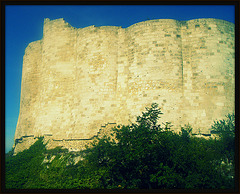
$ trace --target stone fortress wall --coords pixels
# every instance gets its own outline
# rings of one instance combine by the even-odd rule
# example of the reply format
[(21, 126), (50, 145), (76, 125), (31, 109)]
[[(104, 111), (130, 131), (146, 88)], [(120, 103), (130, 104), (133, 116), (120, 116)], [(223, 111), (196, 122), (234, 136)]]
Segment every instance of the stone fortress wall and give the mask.
[[(23, 62), (20, 113), (15, 135), (15, 141), (20, 143), (24, 137), (26, 142), (33, 142), (27, 139), (43, 136), (55, 141), (72, 141), (82, 139), (90, 139), (97, 134), (102, 125), (109, 123), (126, 124), (130, 121), (134, 122), (138, 115), (154, 102), (158, 103), (163, 113), (160, 122), (172, 122), (175, 131), (188, 122), (196, 132), (199, 128), (203, 133), (210, 133), (209, 129), (214, 120), (223, 119), (227, 113), (234, 113), (235, 79), (235, 39), (234, 24), (226, 21), (215, 19), (198, 19), (187, 21), (180, 21), (167, 19), (151, 20), (135, 24), (127, 28), (112, 26), (77, 28), (72, 27), (62, 19), (53, 20), (45, 19), (43, 36), (42, 40), (30, 43), (26, 49)], [(16, 150), (20, 151), (33, 144), (16, 143)]]

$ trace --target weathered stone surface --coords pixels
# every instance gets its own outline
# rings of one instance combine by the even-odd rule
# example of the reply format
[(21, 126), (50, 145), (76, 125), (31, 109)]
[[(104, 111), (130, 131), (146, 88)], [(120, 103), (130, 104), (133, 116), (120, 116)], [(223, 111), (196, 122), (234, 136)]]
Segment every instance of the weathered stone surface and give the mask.
[[(30, 43), (26, 49), (23, 63), (20, 113), (15, 135), (16, 142), (24, 136), (44, 136), (52, 142), (57, 141), (70, 149), (77, 149), (83, 141), (78, 139), (89, 139), (96, 135), (102, 125), (107, 123), (128, 124), (130, 120), (135, 122), (135, 116), (140, 115), (144, 108), (154, 102), (159, 103), (163, 113), (161, 121), (172, 122), (174, 129), (180, 129), (180, 125), (189, 123), (196, 131), (199, 129), (208, 134), (210, 125), (217, 119), (222, 119), (226, 114), (234, 112), (234, 102), (235, 90), (234, 85), (235, 43), (234, 24), (219, 19), (199, 19), (187, 21), (167, 20), (152, 20), (138, 23), (126, 28), (111, 26), (97, 27), (93, 26), (77, 29), (72, 27), (62, 19), (52, 20), (46, 19), (44, 23), (44, 31), (42, 40)], [(21, 143), (16, 143), (16, 150), (20, 151), (27, 148)], [(54, 147), (56, 143), (49, 143), (49, 147)], [(28, 141), (30, 146), (33, 141)]]

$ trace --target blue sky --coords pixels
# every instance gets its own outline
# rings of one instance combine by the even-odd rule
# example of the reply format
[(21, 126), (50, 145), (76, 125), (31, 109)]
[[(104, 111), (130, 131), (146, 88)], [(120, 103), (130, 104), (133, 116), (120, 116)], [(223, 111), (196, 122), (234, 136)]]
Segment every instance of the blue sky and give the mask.
[(22, 65), (25, 49), (30, 42), (42, 39), (43, 33), (43, 24), (44, 18), (55, 19), (62, 18), (72, 26), (78, 28), (83, 28), (91, 25), (100, 26), (121, 26), (124, 28), (128, 27), (133, 24), (150, 19), (167, 19), (188, 20), (202, 18), (212, 18), (221, 19), (235, 23), (234, 5), (228, 5), (160, 5), (6, 5), (5, 10), (5, 93), (5, 134), (6, 144), (5, 152), (10, 151), (14, 142), (14, 135), (17, 123), (20, 105), (21, 81)]

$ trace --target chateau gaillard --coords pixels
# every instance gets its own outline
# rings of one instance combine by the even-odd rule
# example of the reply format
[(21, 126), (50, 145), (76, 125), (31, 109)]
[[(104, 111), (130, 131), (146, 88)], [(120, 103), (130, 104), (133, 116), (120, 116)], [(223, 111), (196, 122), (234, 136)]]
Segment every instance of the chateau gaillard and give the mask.
[(44, 141), (48, 141), (47, 147), (52, 148), (59, 146), (72, 150), (80, 150), (90, 141), (99, 134), (103, 133), (116, 124), (127, 124), (136, 120), (136, 116), (141, 114), (150, 104), (157, 103), (161, 109), (162, 113), (160, 121), (169, 122), (173, 125), (172, 129), (177, 130), (186, 124), (190, 124), (195, 131), (200, 129), (203, 133), (211, 135), (210, 128), (214, 120), (218, 120), (235, 111), (235, 27), (233, 23), (217, 19), (197, 19), (186, 21), (181, 21), (169, 19), (161, 19), (144, 21), (125, 28), (118, 26), (103, 26), (99, 27), (91, 26), (83, 28), (74, 28), (62, 19), (51, 20), (45, 19), (42, 39), (31, 43), (26, 48), (23, 61), (21, 91), (20, 111), (14, 139), (14, 145), (15, 153), (28, 149), (40, 136), (44, 136)]

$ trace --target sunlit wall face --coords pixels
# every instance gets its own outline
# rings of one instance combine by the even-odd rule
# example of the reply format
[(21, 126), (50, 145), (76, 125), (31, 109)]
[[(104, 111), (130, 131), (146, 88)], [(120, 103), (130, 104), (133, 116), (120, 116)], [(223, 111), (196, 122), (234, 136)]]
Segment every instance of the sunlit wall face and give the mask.
[[(129, 124), (129, 121), (134, 122), (137, 116), (153, 102), (160, 104), (163, 114), (160, 122), (171, 122), (174, 130), (180, 130), (184, 124), (190, 124), (193, 129), (193, 133), (197, 133), (200, 128), (201, 133), (210, 134), (210, 128), (214, 120), (222, 119), (229, 113), (234, 112), (234, 24), (223, 20), (209, 19), (199, 19), (186, 21), (170, 20), (151, 20), (138, 23), (126, 28), (106, 26), (98, 27), (92, 26), (85, 28), (74, 28), (62, 19), (54, 20), (45, 19), (43, 39), (29, 44), (25, 52), (23, 63), (21, 102), (19, 118), (15, 136), (16, 141), (20, 142), (22, 138), (29, 138), (50, 135), (53, 140), (65, 145), (64, 141), (84, 139), (89, 139), (97, 135), (101, 126), (108, 123)], [(15, 145), (18, 151), (32, 145), (32, 141)]]

